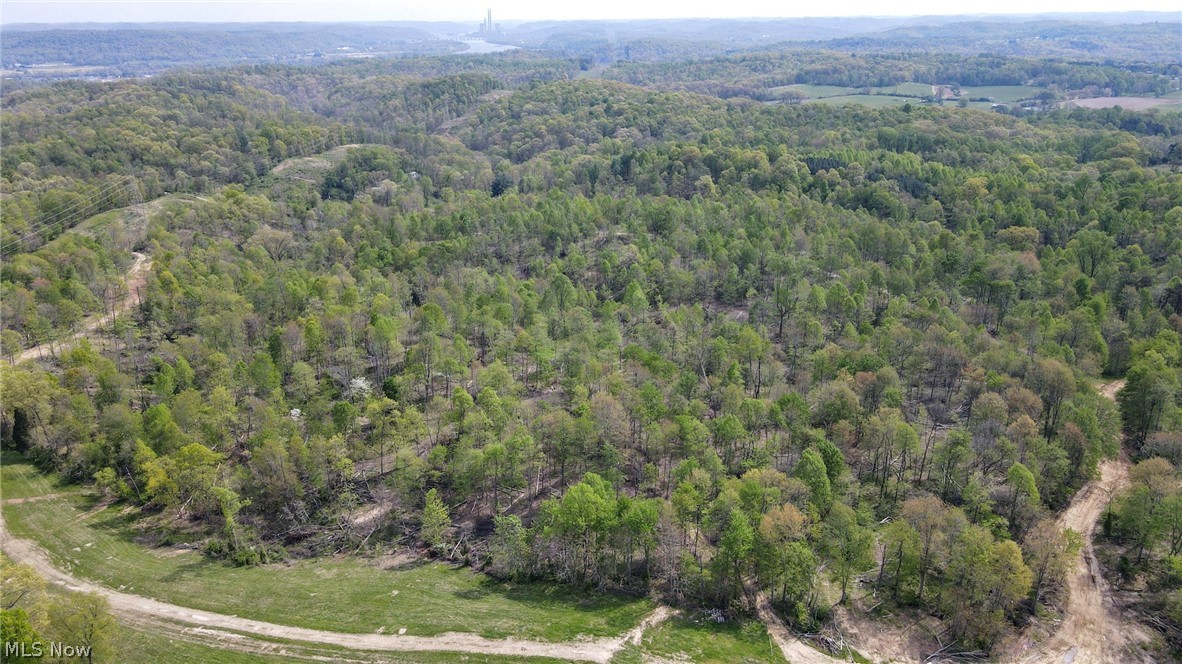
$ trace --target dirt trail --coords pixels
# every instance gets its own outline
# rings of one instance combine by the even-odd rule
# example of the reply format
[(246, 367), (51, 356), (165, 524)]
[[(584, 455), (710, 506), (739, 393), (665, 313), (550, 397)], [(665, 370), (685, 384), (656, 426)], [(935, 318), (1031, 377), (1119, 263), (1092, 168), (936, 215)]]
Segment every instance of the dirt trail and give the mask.
[(488, 639), (475, 634), (450, 632), (434, 636), (344, 633), (282, 625), (189, 608), (115, 590), (80, 579), (56, 567), (44, 550), (31, 541), (15, 538), (7, 531), (0, 513), (0, 547), (12, 560), (29, 564), (50, 582), (73, 591), (98, 593), (108, 600), (114, 613), (122, 619), (172, 633), (184, 626), (191, 632), (195, 626), (202, 635), (257, 652), (271, 651), (275, 644), (248, 638), (253, 636), (332, 646), (362, 651), (415, 651), (462, 652), (495, 655), (552, 658), (607, 663), (622, 647), (639, 642), (644, 630), (666, 620), (672, 612), (666, 607), (658, 607), (636, 627), (620, 636), (554, 643), (510, 638)]
[(1089, 483), (1077, 493), (1068, 509), (1057, 519), (1060, 528), (1070, 528), (1082, 534), (1084, 542), (1080, 558), (1067, 579), (1068, 595), (1064, 621), (1054, 635), (1031, 652), (1018, 654), (1014, 660), (1026, 664), (1056, 663), (1073, 664), (1117, 664), (1133, 661), (1126, 647), (1145, 640), (1144, 632), (1135, 625), (1122, 621), (1117, 610), (1109, 596), (1111, 592), (1098, 567), (1091, 543), (1097, 522), (1112, 496), (1127, 486), (1129, 462), (1124, 459), (1104, 461), (1100, 466), (1101, 479)]
[(79, 329), (63, 339), (45, 343), (25, 350), (15, 356), (15, 362), (18, 363), (42, 357), (55, 347), (60, 350), (64, 346), (89, 335), (100, 328), (111, 324), (117, 316), (126, 312), (134, 305), (145, 285), (152, 262), (145, 254), (133, 252), (134, 260), (126, 276), (127, 294), (115, 307), (113, 311), (105, 314), (92, 316), (83, 321)]
[(1117, 392), (1124, 387), (1126, 381), (1124, 378), (1099, 386), (1098, 390), (1100, 394), (1110, 400), (1115, 401)]
[[(1082, 534), (1083, 546), (1080, 558), (1067, 579), (1068, 595), (1064, 621), (1054, 635), (1029, 652), (1015, 654), (1012, 660), (1024, 664), (1118, 664), (1137, 661), (1136, 652), (1129, 647), (1147, 641), (1148, 635), (1139, 625), (1122, 619), (1111, 597), (1111, 590), (1099, 570), (1092, 544), (1095, 528), (1110, 499), (1128, 485), (1129, 462), (1123, 457), (1100, 463), (1100, 479), (1089, 482), (1076, 494), (1068, 508), (1059, 516), (1058, 525), (1062, 528), (1070, 528)], [(1123, 379), (1100, 386), (1099, 392), (1107, 398), (1115, 400), (1115, 396), (1125, 383)]]
[(791, 634), (783, 622), (770, 605), (770, 601), (765, 592), (761, 590), (755, 594), (755, 604), (757, 615), (765, 625), (769, 634), (781, 651), (785, 659), (791, 664), (835, 664), (843, 661), (829, 656), (808, 646)]

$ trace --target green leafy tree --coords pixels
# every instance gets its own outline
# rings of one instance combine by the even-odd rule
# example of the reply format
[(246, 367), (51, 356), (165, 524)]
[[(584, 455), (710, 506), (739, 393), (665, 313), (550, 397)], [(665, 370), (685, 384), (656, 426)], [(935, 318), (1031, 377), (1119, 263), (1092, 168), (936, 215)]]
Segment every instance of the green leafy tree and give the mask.
[(1064, 581), (1082, 545), (1082, 537), (1076, 531), (1069, 529), (1061, 529), (1052, 521), (1048, 519), (1035, 524), (1027, 533), (1022, 545), (1025, 560), (1031, 569), (1033, 577), (1033, 594), (1032, 611), (1037, 609), (1037, 605), (1041, 602), (1046, 588), (1060, 586)]
[(88, 663), (107, 660), (113, 655), (118, 636), (118, 627), (110, 612), (109, 604), (106, 599), (96, 593), (72, 593), (69, 597), (52, 604), (48, 610), (53, 634), (60, 641), (86, 649), (86, 659)]
[(439, 497), (436, 489), (432, 489), (426, 494), (424, 507), (420, 519), (420, 537), (430, 548), (438, 552), (442, 552), (446, 546), (445, 534), (447, 529), (451, 527), (451, 520), (448, 509)]
[(494, 517), (494, 532), (489, 544), (489, 549), (492, 560), (490, 570), (497, 576), (513, 579), (522, 577), (527, 570), (529, 553), (528, 533), (517, 515), (500, 515)]
[(725, 599), (731, 597), (742, 584), (743, 577), (749, 565), (755, 539), (755, 534), (745, 513), (741, 509), (735, 508), (729, 512), (726, 525), (722, 531), (718, 544), (718, 552), (714, 560), (715, 571), (720, 581), (719, 591)]
[(19, 608), (0, 609), (0, 642), (8, 652), (35, 653), (35, 644), (42, 641), (41, 637), (31, 624), (30, 618), (26, 610)]
[(848, 506), (842, 503), (835, 503), (821, 524), (820, 543), (825, 556), (830, 563), (833, 576), (841, 586), (841, 596), (838, 603), (843, 605), (847, 599), (849, 582), (853, 575), (873, 565), (873, 551), (874, 539), (872, 533), (858, 523), (856, 513)]
[(832, 491), (827, 468), (820, 453), (811, 448), (804, 451), (793, 472), (794, 477), (798, 478), (809, 488), (811, 505), (822, 515), (827, 513), (833, 501)]
[(1172, 408), (1179, 389), (1178, 374), (1167, 366), (1164, 358), (1154, 350), (1150, 350), (1133, 364), (1126, 376), (1126, 385), (1116, 394), (1126, 434), (1138, 448), (1143, 446), (1148, 436), (1159, 429), (1164, 417)]
[(1007, 480), (1011, 493), (1009, 519), (1012, 524), (1019, 515), (1019, 510), (1025, 511), (1039, 506), (1040, 497), (1035, 478), (1033, 474), (1024, 464), (1016, 462), (1007, 470)]

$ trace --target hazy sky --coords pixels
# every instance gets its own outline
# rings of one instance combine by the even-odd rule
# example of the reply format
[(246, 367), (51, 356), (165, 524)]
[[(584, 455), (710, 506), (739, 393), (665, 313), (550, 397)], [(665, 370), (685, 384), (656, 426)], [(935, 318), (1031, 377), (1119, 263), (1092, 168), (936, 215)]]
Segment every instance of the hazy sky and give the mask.
[(643, 2), (632, 0), (596, 0), (589, 2), (556, 2), (552, 0), (412, 0), (337, 0), (329, 2), (322, 0), (0, 0), (0, 12), (4, 23), (45, 22), (258, 21), (340, 21), (441, 20), (478, 22), (490, 6), (496, 20), (670, 18), (701, 17), (765, 17), (921, 15), (938, 14), (1019, 14), (1045, 12), (1148, 11), (1178, 11), (1178, 0), (1130, 0), (1123, 2), (1088, 0), (999, 0), (971, 5), (943, 0), (906, 0), (890, 3), (862, 0), (790, 3), (768, 0), (695, 0)]

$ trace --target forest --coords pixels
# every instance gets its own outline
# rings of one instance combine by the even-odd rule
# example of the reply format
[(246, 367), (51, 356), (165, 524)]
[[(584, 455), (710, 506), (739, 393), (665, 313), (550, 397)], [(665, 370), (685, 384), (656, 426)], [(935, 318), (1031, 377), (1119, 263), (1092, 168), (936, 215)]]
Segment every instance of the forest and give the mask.
[[(938, 620), (965, 652), (989, 653), (1024, 626), (1062, 618), (1067, 581), (1084, 540), (1054, 520), (1109, 459), (1131, 458), (1130, 482), (1105, 513), (1096, 545), (1105, 564), (1131, 585), (1168, 653), (1182, 646), (1182, 114), (1055, 108), (1021, 117), (927, 104), (890, 108), (762, 103), (753, 91), (791, 84), (886, 85), (929, 78), (975, 85), (1100, 86), (1123, 92), (1166, 92), (1170, 72), (995, 55), (873, 55), (779, 52), (672, 63), (622, 63), (599, 77), (579, 77), (586, 61), (535, 53), (459, 58), (414, 57), (308, 66), (272, 64), (173, 72), (142, 80), (68, 82), (6, 91), (0, 101), (2, 212), (0, 428), (6, 448), (129, 509), (159, 537), (197, 532), (204, 555), (236, 567), (400, 547), (521, 583), (544, 579), (586, 589), (648, 595), (675, 606), (744, 615), (759, 591), (796, 631), (819, 632), (855, 597)], [(89, 339), (65, 341), (85, 321), (134, 294), (135, 307)], [(137, 252), (152, 259), (143, 287), (132, 293), (122, 279)], [(1112, 401), (1097, 386), (1124, 379)]]

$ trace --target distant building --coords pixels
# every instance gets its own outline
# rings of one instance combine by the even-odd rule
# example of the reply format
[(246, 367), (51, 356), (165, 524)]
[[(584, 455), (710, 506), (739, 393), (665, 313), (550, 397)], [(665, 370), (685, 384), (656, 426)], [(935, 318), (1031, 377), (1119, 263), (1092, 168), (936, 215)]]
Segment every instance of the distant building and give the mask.
[(482, 35), (489, 35), (498, 34), (502, 31), (500, 25), (493, 22), (491, 9), (488, 9), (486, 19), (478, 26), (478, 33)]

